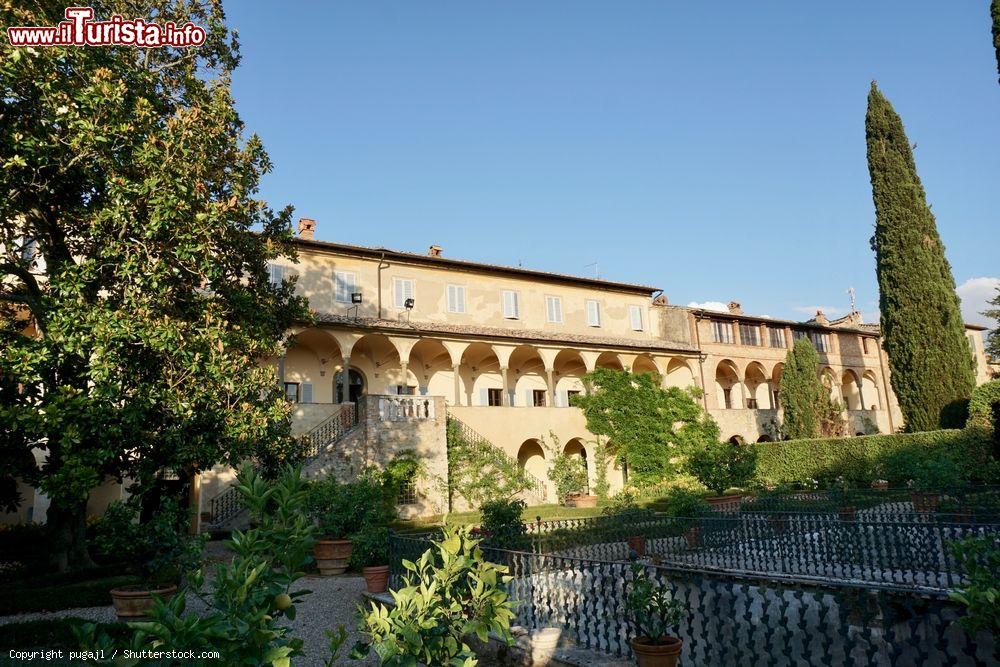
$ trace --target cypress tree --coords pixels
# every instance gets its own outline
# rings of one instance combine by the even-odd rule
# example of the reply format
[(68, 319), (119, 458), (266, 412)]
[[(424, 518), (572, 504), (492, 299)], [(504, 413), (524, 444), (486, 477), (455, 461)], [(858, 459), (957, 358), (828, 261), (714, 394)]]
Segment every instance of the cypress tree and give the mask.
[(912, 152), (901, 119), (873, 82), (869, 93), (866, 120), (867, 153), (876, 215), (875, 235), (872, 240), (880, 292), (881, 329), (891, 372), (891, 382), (909, 431), (931, 430), (940, 427), (943, 410), (969, 397), (975, 385), (974, 361), (966, 339), (954, 278), (916, 169)]
[(998, 71), (1000, 74), (1000, 0), (992, 0), (991, 6), (992, 28), (993, 43), (996, 55)]
[(820, 417), (818, 409), (822, 402), (825, 389), (818, 375), (819, 357), (812, 343), (804, 337), (795, 341), (793, 347), (787, 353), (779, 389), (780, 402), (784, 413), (782, 431), (785, 436), (792, 439), (811, 438), (818, 437), (820, 430)]

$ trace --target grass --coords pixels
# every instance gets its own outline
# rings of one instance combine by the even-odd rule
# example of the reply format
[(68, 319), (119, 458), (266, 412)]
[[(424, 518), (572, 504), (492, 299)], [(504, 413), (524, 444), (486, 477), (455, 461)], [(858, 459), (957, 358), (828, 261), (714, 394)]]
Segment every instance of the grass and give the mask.
[[(526, 523), (534, 522), (538, 516), (544, 521), (562, 519), (583, 518), (601, 515), (603, 503), (598, 502), (598, 508), (576, 508), (567, 507), (557, 504), (547, 504), (526, 507), (522, 517)], [(478, 525), (482, 519), (479, 511), (469, 511), (467, 512), (457, 512), (444, 515), (434, 515), (408, 520), (400, 520), (393, 524), (394, 530), (417, 530), (442, 525), (446, 517), (448, 525)]]

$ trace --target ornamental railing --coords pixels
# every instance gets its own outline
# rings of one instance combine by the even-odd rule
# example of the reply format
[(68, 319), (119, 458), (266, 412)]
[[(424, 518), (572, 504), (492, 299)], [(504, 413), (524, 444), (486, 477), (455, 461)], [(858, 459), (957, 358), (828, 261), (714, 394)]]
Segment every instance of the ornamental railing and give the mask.
[(536, 476), (523, 469), (518, 461), (494, 444), (488, 439), (454, 416), (449, 415), (448, 420), (452, 428), (457, 430), (457, 434), (463, 441), (476, 450), (478, 457), (487, 463), (491, 463), (501, 469), (505, 467), (519, 470), (526, 484), (528, 492), (536, 496), (539, 500), (544, 501), (546, 497), (546, 483)]
[[(323, 449), (335, 444), (358, 425), (358, 410), (356, 405), (352, 403), (341, 404), (339, 411), (313, 428), (303, 437), (304, 445), (302, 453), (306, 461), (319, 455)], [(241, 493), (234, 486), (230, 486), (209, 500), (208, 504), (210, 516), (208, 527), (219, 527), (239, 515), (244, 509)]]
[[(641, 572), (665, 585), (672, 596), (687, 608), (675, 631), (683, 642), (681, 661), (684, 665), (801, 664), (846, 665), (941, 665), (994, 664), (994, 639), (985, 631), (969, 636), (958, 622), (964, 611), (942, 591), (923, 590), (919, 592), (890, 585), (792, 580), (781, 575), (760, 576), (739, 572), (723, 572), (688, 568), (639, 560)], [(526, 552), (485, 547), (485, 557), (508, 567), (510, 578), (506, 588), (516, 605), (516, 623), (531, 630), (558, 626), (577, 646), (619, 657), (632, 657), (628, 639), (637, 633), (626, 608), (634, 566), (629, 561)], [(429, 544), (427, 536), (392, 535), (390, 542), (390, 586), (399, 588), (404, 574), (401, 560), (416, 561)]]
[(377, 402), (378, 417), (380, 421), (396, 421), (431, 420), (435, 418), (435, 402), (433, 397), (425, 396), (397, 395), (381, 395), (368, 398)]

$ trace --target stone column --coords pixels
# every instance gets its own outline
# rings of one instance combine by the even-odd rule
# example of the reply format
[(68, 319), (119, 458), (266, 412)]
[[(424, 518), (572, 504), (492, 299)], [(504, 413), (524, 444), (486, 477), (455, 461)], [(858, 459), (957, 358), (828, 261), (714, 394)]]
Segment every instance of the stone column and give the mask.
[(454, 386), (454, 406), (462, 406), (461, 394), (460, 364), (453, 364)]
[(546, 369), (547, 379), (547, 391), (548, 395), (547, 402), (547, 407), (555, 407), (555, 392), (554, 369)]
[(401, 378), (400, 382), (402, 387), (408, 387), (408, 365), (407, 361), (400, 361), (401, 374)]
[(510, 406), (508, 368), (505, 366), (501, 366), (500, 371), (502, 382), (502, 389), (501, 406)]
[(341, 374), (342, 382), (342, 393), (339, 402), (342, 403), (348, 403), (350, 400), (350, 357), (344, 355)]

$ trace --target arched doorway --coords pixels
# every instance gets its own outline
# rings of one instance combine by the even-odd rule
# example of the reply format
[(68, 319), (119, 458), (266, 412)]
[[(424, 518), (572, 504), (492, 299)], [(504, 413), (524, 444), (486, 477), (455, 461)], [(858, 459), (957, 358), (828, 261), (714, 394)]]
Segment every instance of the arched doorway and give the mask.
[(585, 495), (590, 493), (590, 479), (589, 462), (586, 449), (581, 438), (573, 438), (567, 442), (564, 448), (564, 453), (574, 456), (578, 456), (587, 480), (584, 491)]
[[(365, 392), (365, 380), (363, 375), (352, 367), (349, 371), (348, 390), (348, 402), (357, 403), (359, 399)], [(343, 370), (337, 372), (336, 381), (336, 394), (338, 403), (344, 402)]]

